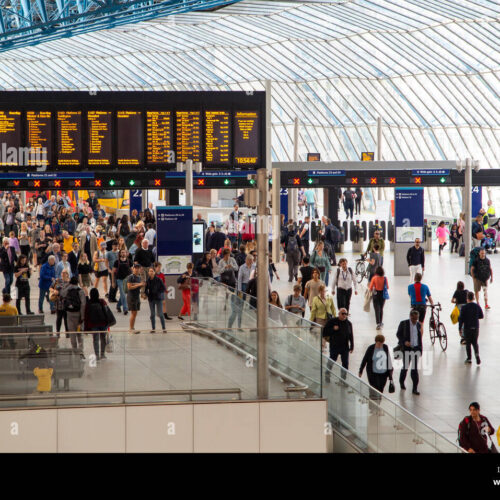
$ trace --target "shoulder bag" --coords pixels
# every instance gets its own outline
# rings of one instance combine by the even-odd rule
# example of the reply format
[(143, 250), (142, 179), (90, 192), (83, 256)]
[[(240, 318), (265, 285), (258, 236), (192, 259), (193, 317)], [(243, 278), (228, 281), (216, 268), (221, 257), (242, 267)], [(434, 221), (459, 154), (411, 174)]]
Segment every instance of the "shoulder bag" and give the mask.
[(390, 299), (387, 286), (387, 280), (384, 276), (384, 280), (383, 297), (386, 300)]

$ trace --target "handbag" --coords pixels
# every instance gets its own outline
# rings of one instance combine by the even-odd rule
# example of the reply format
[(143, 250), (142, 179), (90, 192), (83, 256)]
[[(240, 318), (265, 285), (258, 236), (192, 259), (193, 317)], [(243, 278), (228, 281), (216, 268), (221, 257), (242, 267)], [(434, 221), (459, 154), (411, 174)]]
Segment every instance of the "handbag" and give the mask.
[(383, 299), (388, 300), (390, 298), (389, 295), (387, 285), (387, 280), (384, 276), (384, 282), (383, 295)]
[(113, 313), (109, 307), (108, 305), (104, 306), (103, 305), (103, 309), (106, 317), (107, 325), (108, 328), (113, 326), (116, 325), (116, 319)]
[(370, 312), (370, 307), (371, 303), (372, 293), (370, 290), (371, 289), (366, 289), (364, 296), (364, 301), (363, 310), (366, 312)]
[(457, 305), (455, 305), (450, 315), (450, 316), (452, 323), (453, 324), (457, 324), (459, 320), (459, 317), (460, 311)]
[(388, 388), (388, 392), (392, 394), (393, 393), (395, 392), (395, 386), (393, 380), (390, 380), (389, 386)]
[(333, 316), (332, 314), (328, 312), (327, 307), (327, 303), (323, 302), (323, 301), (320, 297), (319, 299), (323, 304), (325, 306), (326, 316), (326, 321), (332, 320)]

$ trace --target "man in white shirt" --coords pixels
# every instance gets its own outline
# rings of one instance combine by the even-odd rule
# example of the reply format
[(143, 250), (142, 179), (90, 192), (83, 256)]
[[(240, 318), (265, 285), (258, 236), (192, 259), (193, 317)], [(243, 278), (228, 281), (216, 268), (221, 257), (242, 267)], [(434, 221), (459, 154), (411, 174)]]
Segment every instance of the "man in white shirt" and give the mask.
[(147, 226), (148, 230), (146, 232), (144, 236), (144, 238), (148, 240), (150, 248), (154, 248), (154, 244), (156, 236), (156, 232), (152, 223), (149, 223)]
[(245, 263), (239, 268), (237, 282), (237, 287), (238, 291), (246, 292), (246, 288), (256, 266), (255, 265), (253, 257), (247, 254)]
[(341, 257), (336, 273), (334, 273), (332, 287), (332, 296), (337, 292), (337, 302), (338, 310), (345, 308), (348, 312), (349, 310), (353, 287), (355, 291), (355, 295), (359, 294), (357, 290), (358, 284), (352, 270), (348, 265), (347, 259)]

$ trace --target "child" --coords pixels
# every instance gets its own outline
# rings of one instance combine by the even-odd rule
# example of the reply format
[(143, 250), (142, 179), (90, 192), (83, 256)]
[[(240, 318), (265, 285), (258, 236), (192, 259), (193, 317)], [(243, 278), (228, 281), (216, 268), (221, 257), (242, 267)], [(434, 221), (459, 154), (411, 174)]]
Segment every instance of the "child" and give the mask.
[(455, 248), (456, 253), (458, 253), (459, 243), (460, 236), (458, 232), (458, 224), (454, 223), (451, 228), (450, 235), (451, 249), (451, 253), (453, 253)]
[(439, 243), (439, 254), (440, 256), (442, 251), (446, 245), (446, 238), (450, 233), (448, 229), (445, 225), (445, 221), (441, 221), (438, 226), (436, 230), (436, 235), (438, 239)]

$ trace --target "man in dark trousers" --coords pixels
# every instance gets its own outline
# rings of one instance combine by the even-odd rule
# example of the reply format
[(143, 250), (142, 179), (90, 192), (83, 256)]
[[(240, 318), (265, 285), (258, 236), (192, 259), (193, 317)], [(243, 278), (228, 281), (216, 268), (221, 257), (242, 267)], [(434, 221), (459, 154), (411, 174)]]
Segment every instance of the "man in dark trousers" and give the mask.
[[(339, 354), (343, 368), (348, 371), (349, 365), (349, 353), (353, 353), (354, 345), (352, 324), (348, 319), (348, 313), (345, 308), (341, 308), (338, 313), (338, 316), (328, 320), (323, 329), (322, 337), (329, 337), (330, 353), (330, 360), (337, 361)], [(328, 371), (325, 376), (325, 382), (330, 383), (330, 375)], [(329, 360), (327, 367), (329, 371), (333, 365), (332, 361)], [(346, 374), (343, 370), (340, 377), (345, 380)]]
[(9, 238), (4, 237), (2, 242), (2, 246), (0, 250), (0, 261), (1, 271), (3, 272), (5, 280), (5, 285), (2, 291), (2, 293), (10, 294), (13, 280), (14, 267), (17, 259), (15, 248), (11, 245), (10, 247)]
[(415, 274), (419, 273), (423, 275), (425, 268), (425, 257), (424, 250), (421, 246), (421, 242), (420, 238), (416, 238), (414, 246), (409, 248), (407, 254), (407, 262), (409, 267), (410, 275), (410, 283), (413, 283), (415, 279)]
[(99, 202), (95, 194), (95, 192), (91, 192), (90, 195), (90, 197), (86, 200), (93, 212), (95, 211)]
[(470, 416), (464, 418), (459, 426), (459, 443), (461, 447), (468, 451), (468, 453), (491, 453), (488, 443), (488, 435), (493, 435), (495, 431), (488, 418), (481, 414), (480, 413), (480, 405), (476, 402), (472, 402), (469, 407)]
[(403, 357), (403, 366), (400, 375), (400, 386), (402, 390), (406, 389), (404, 382), (409, 368), (411, 368), (411, 377), (413, 384), (413, 388), (412, 393), (416, 395), (421, 395), (418, 391), (419, 376), (418, 371), (418, 362), (422, 354), (422, 337), (421, 326), (419, 322), (419, 312), (415, 310), (410, 310), (410, 319), (404, 320), (400, 322), (397, 332), (398, 344), (400, 347), (400, 352)]
[(300, 263), (301, 252), (305, 258), (306, 254), (299, 235), (295, 230), (293, 224), (289, 224), (287, 234), (281, 239), (281, 243), (284, 243), (284, 251), (286, 256), (286, 260), (288, 264), (289, 276), (288, 283), (298, 279), (298, 267)]
[(309, 252), (310, 230), (310, 217), (306, 216), (303, 223), (300, 228), (299, 232), (299, 236), (300, 238), (305, 251), (306, 255), (309, 256)]
[(466, 343), (466, 347), (467, 359), (465, 360), (465, 364), (471, 364), (471, 344), (474, 349), (477, 365), (480, 365), (481, 361), (479, 355), (478, 341), (479, 331), (479, 320), (484, 318), (483, 312), (480, 306), (474, 302), (474, 292), (467, 292), (467, 303), (460, 308), (459, 323), (459, 330), (464, 328), (464, 336)]

